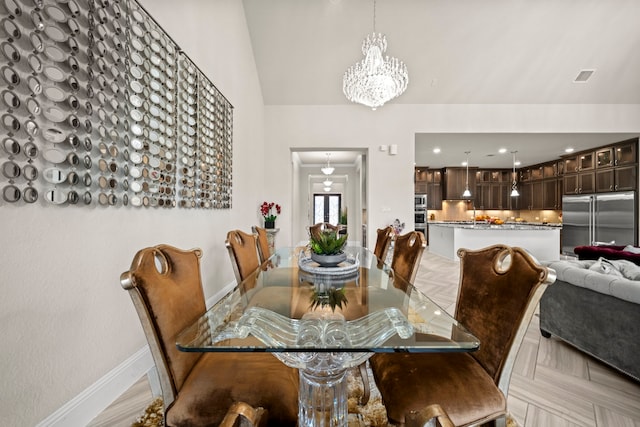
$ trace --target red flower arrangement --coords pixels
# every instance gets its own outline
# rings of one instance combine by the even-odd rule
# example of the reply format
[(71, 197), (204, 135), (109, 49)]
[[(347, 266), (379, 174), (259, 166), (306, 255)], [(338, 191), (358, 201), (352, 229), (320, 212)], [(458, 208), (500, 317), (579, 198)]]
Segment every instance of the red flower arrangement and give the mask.
[[(281, 212), (281, 206), (272, 202), (268, 202), (264, 201), (260, 207), (260, 211), (265, 221), (275, 221), (277, 217)], [(271, 211), (275, 208), (275, 214)]]

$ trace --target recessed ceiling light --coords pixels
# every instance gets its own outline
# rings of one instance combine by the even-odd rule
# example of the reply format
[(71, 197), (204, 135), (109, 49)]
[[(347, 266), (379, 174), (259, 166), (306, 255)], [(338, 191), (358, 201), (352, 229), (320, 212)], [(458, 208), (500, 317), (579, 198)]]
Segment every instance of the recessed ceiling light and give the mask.
[(507, 152), (507, 149), (505, 148), (501, 148), (498, 150), (500, 154), (503, 154)]
[(518, 160), (516, 160), (514, 164), (517, 166), (520, 166), (521, 164), (522, 163)]
[(565, 151), (566, 153), (570, 153), (574, 151), (574, 148), (570, 147), (568, 148), (566, 148)]
[(573, 82), (576, 83), (586, 83), (592, 76), (595, 73), (596, 69), (582, 69), (575, 78)]
[(433, 153), (437, 154), (441, 152), (441, 149), (438, 147), (437, 147), (433, 149)]
[(460, 164), (463, 166), (467, 166), (467, 161), (464, 161)]

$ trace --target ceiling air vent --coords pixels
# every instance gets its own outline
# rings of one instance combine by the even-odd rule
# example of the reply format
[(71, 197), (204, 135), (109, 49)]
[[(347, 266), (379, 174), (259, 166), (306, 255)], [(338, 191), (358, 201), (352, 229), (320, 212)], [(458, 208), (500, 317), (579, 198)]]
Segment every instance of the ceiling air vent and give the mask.
[(576, 83), (585, 83), (589, 80), (596, 70), (594, 69), (584, 69), (580, 71), (576, 77), (573, 82)]

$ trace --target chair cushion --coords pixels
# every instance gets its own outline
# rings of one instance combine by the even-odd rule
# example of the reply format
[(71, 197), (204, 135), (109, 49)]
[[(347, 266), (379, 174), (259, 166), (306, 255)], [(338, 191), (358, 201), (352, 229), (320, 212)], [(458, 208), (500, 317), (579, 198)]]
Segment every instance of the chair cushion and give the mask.
[[(405, 423), (405, 415), (411, 411), (418, 411), (429, 404), (437, 403), (441, 405), (456, 426), (465, 426), (472, 423), (478, 423), (506, 414), (506, 399), (493, 380), (476, 360), (467, 353), (437, 353), (419, 354), (392, 353), (388, 354), (375, 354), (370, 360), (375, 381), (383, 397), (389, 420), (394, 423), (401, 424)], [(428, 379), (425, 383), (415, 380), (418, 378)], [(481, 401), (477, 396), (483, 396)]]
[(190, 373), (172, 406), (166, 412), (166, 427), (206, 426), (218, 425), (223, 419), (229, 407), (236, 401), (243, 401), (255, 407), (264, 407), (269, 413), (268, 426), (295, 426), (297, 422), (298, 408), (298, 371), (286, 366), (271, 354), (261, 353), (205, 353)]

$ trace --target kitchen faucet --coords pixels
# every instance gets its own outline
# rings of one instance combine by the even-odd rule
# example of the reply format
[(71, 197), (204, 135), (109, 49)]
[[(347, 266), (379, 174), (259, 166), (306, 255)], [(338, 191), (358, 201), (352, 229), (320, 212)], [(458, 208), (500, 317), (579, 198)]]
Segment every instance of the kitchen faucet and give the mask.
[(477, 225), (476, 224), (476, 209), (474, 201), (472, 204), (473, 208), (473, 226)]

